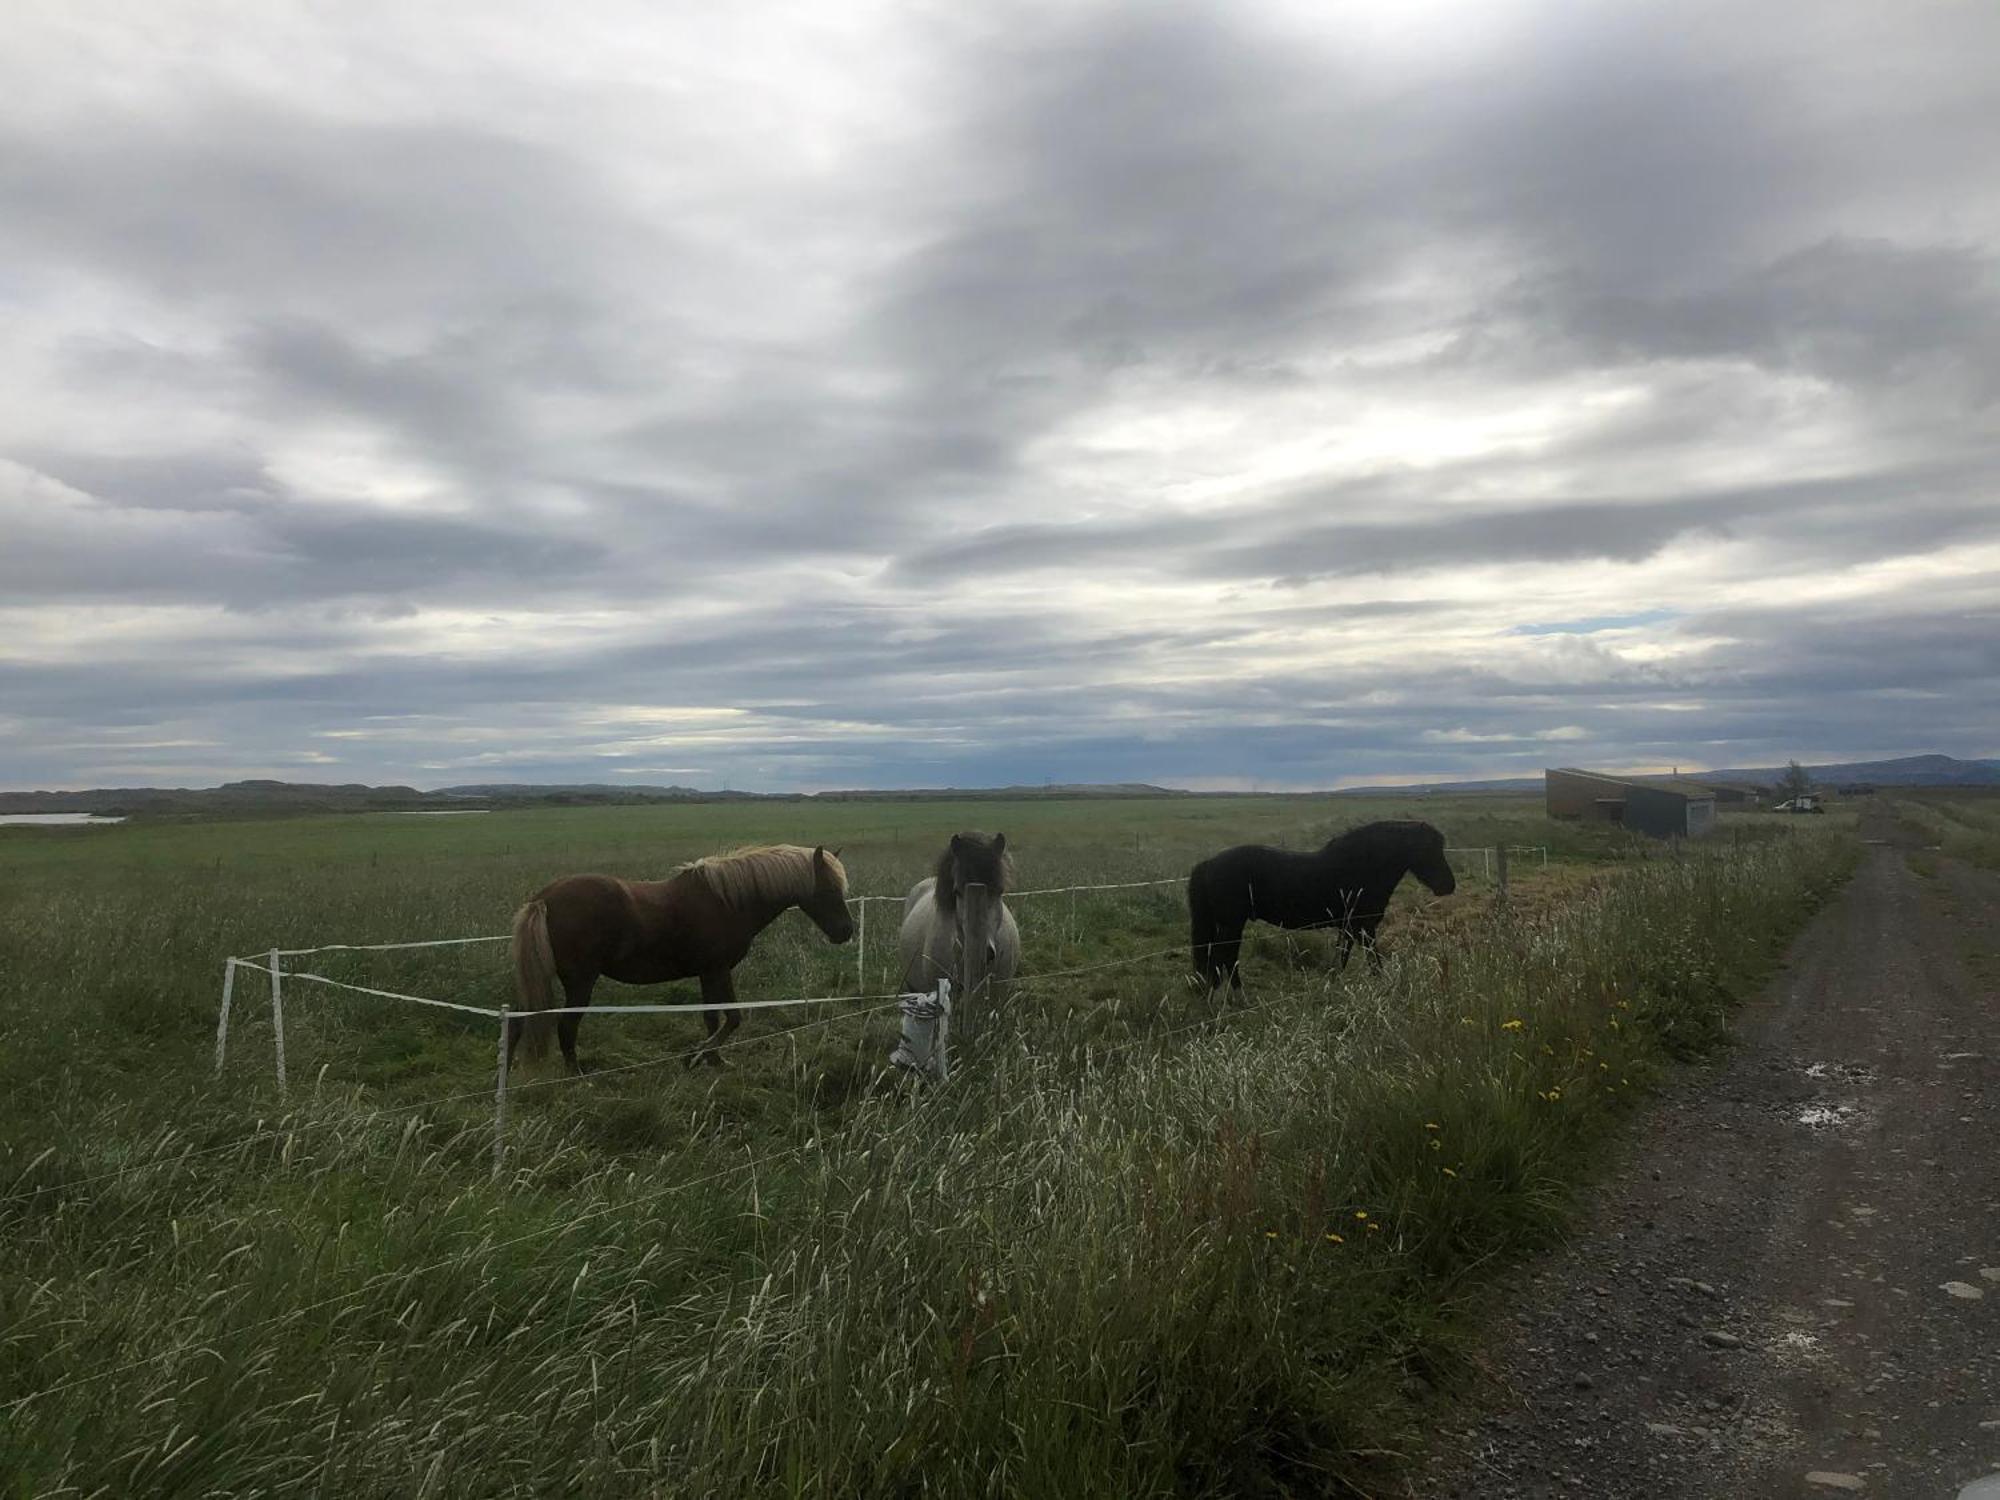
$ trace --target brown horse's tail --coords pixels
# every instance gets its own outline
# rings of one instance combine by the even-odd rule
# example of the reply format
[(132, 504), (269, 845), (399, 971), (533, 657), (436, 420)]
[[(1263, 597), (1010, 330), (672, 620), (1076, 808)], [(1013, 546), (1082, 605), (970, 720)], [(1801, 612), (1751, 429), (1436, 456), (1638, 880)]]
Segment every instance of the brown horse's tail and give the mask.
[[(551, 1005), (551, 987), (556, 978), (555, 962), (548, 932), (546, 902), (537, 898), (524, 904), (514, 915), (511, 947), (520, 1006), (526, 1012), (540, 1012)], [(531, 1060), (546, 1057), (553, 1033), (553, 1019), (545, 1015), (529, 1014), (522, 1021), (521, 1039)]]

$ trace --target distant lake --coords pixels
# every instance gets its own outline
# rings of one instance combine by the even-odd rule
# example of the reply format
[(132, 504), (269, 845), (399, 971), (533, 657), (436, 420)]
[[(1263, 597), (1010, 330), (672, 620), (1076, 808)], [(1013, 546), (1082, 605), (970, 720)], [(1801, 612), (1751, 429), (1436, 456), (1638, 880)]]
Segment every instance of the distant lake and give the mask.
[(99, 815), (79, 812), (59, 812), (55, 813), (0, 813), (0, 825), (73, 826), (99, 826), (116, 824), (125, 821), (122, 816)]

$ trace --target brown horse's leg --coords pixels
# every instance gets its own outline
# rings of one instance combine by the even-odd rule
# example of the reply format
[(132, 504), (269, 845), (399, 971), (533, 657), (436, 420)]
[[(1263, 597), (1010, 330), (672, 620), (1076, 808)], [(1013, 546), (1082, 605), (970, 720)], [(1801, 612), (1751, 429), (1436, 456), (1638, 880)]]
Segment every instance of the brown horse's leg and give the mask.
[(741, 1011), (729, 1007), (734, 998), (733, 977), (729, 971), (701, 975), (702, 998), (712, 1007), (703, 1012), (709, 1036), (686, 1060), (691, 1067), (696, 1059), (704, 1059), (717, 1069), (726, 1066), (720, 1050), (741, 1023)]
[[(557, 1038), (568, 1069), (572, 1074), (580, 1074), (582, 1070), (576, 1052), (576, 1042), (581, 1016), (576, 1014), (564, 1014), (556, 1017)], [(594, 988), (595, 977), (578, 977), (563, 976), (562, 981), (566, 1007), (589, 1006)]]

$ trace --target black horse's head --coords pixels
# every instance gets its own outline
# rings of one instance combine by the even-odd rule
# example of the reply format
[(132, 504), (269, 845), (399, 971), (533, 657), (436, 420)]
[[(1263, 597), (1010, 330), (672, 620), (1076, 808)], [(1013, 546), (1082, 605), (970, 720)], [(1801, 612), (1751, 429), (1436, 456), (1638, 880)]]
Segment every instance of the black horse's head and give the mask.
[(1429, 823), (1415, 822), (1410, 824), (1409, 871), (1437, 896), (1448, 896), (1455, 891), (1455, 877), (1446, 859), (1444, 835)]

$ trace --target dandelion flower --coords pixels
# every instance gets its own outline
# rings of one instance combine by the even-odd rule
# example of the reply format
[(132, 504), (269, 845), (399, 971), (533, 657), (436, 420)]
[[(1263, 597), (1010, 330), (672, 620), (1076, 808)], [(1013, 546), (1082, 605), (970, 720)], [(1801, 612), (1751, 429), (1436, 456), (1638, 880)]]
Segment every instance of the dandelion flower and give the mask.
[(1507, 1030), (1520, 1030), (1524, 1028), (1525, 1022), (1519, 1018), (1510, 1018), (1502, 1023), (1502, 1029)]
[(1442, 1174), (1449, 1178), (1456, 1178), (1458, 1174), (1452, 1167), (1440, 1167)]
[(1356, 1210), (1354, 1214), (1355, 1219), (1359, 1221), (1365, 1221), (1369, 1219), (1369, 1213), (1365, 1210)]
[(1423, 1128), (1429, 1131), (1437, 1131), (1442, 1128), (1437, 1122), (1426, 1122)]
[(1378, 1223), (1370, 1221), (1365, 1227), (1370, 1232), (1379, 1232), (1381, 1227)]
[(1345, 1244), (1344, 1237), (1337, 1233), (1333, 1232), (1327, 1232), (1325, 1238), (1328, 1242), (1336, 1244)]

